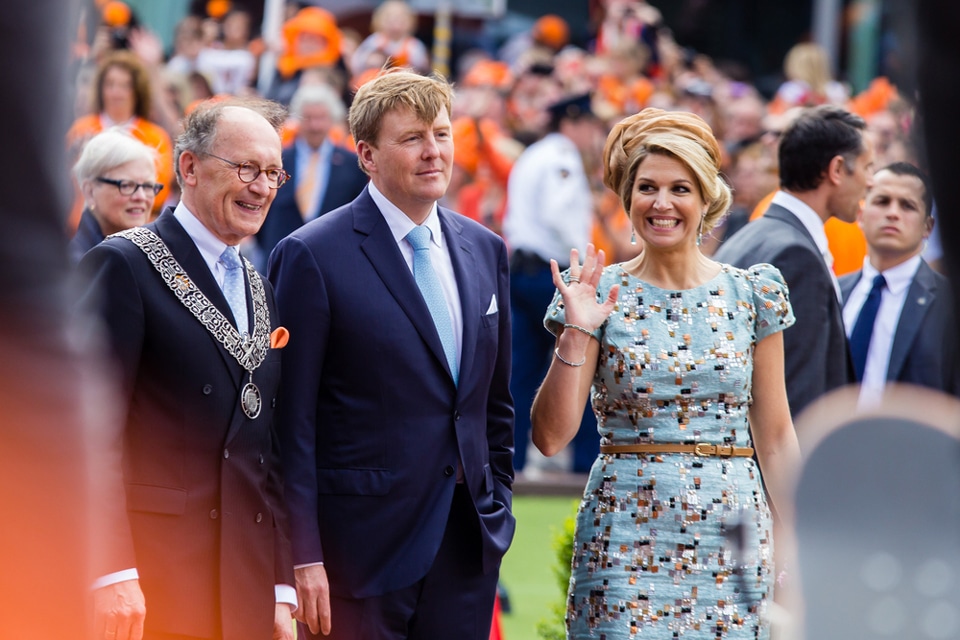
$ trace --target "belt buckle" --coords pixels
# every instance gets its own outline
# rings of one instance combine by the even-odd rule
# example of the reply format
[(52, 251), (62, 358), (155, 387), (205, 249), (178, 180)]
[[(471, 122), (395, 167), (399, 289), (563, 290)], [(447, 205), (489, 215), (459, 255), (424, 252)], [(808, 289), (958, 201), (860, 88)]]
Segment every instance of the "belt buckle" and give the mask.
[(696, 456), (707, 457), (713, 455), (716, 449), (714, 445), (707, 443), (699, 443), (695, 445), (694, 452)]

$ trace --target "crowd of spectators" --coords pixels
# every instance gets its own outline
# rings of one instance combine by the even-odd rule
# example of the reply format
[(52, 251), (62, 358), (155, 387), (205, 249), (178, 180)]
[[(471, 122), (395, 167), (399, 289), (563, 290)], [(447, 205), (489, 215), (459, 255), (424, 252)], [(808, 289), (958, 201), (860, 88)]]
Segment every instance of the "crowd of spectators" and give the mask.
[[(601, 132), (577, 145), (593, 201), (589, 241), (604, 250), (610, 262), (628, 260), (643, 248), (630, 241), (630, 226), (617, 196), (603, 185), (602, 147), (606, 132), (621, 119), (646, 107), (694, 112), (709, 124), (723, 149), (723, 174), (735, 193), (731, 212), (703, 240), (703, 251), (710, 256), (730, 234), (763, 213), (778, 186), (777, 147), (779, 134), (803, 109), (820, 104), (838, 104), (863, 117), (874, 140), (877, 168), (900, 160), (922, 165), (916, 147), (913, 104), (884, 78), (877, 78), (866, 91), (855, 95), (841, 79), (832, 76), (826, 53), (814, 43), (797, 43), (784, 58), (783, 83), (773, 96), (763, 96), (748, 78), (730, 76), (723, 65), (676, 42), (658, 10), (643, 0), (603, 0), (588, 43), (584, 47), (571, 43), (571, 28), (561, 16), (545, 15), (492, 50), (478, 47), (461, 54), (451, 68), (456, 94), (452, 116), (455, 145), (454, 175), (443, 203), (501, 234), (508, 211), (510, 172), (523, 151), (551, 133), (551, 106), (585, 95)], [(163, 185), (153, 211), (180, 199), (170, 160), (170, 141), (180, 133), (181, 120), (199, 101), (229, 94), (256, 94), (260, 65), (275, 60), (271, 83), (261, 93), (286, 105), (301, 88), (324, 84), (348, 107), (356, 89), (385, 67), (408, 66), (426, 74), (431, 69), (431, 49), (417, 37), (418, 14), (402, 0), (386, 0), (375, 9), (368, 34), (339, 26), (334, 15), (322, 8), (289, 3), (278, 43), (257, 36), (249, 15), (222, 0), (208, 2), (205, 15), (187, 15), (177, 25), (170, 51), (122, 1), (96, 2), (77, 37), (75, 123), (66, 142), (71, 167), (88, 139), (103, 130), (118, 126), (157, 150), (157, 182)], [(831, 220), (825, 228), (838, 277), (861, 268), (867, 246), (858, 225)], [(326, 138), (338, 148), (353, 150), (342, 110), (334, 109), (335, 118), (326, 129)], [(300, 126), (295, 108), (284, 130), (284, 142), (293, 146)], [(70, 234), (74, 231), (85, 201), (77, 184), (77, 201), (70, 219)]]

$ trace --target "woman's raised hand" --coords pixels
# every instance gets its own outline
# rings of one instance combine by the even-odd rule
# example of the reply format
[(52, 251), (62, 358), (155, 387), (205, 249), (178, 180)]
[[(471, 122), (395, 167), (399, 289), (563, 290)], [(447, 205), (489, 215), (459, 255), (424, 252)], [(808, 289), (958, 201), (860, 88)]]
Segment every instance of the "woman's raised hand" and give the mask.
[(553, 280), (562, 297), (565, 310), (565, 322), (593, 331), (603, 323), (613, 310), (618, 296), (619, 285), (612, 286), (606, 300), (601, 303), (597, 299), (597, 289), (604, 266), (605, 254), (601, 249), (598, 253), (593, 244), (588, 244), (582, 267), (579, 261), (579, 253), (577, 249), (571, 249), (570, 257), (569, 283), (565, 283), (561, 276), (558, 264), (555, 260), (550, 260)]

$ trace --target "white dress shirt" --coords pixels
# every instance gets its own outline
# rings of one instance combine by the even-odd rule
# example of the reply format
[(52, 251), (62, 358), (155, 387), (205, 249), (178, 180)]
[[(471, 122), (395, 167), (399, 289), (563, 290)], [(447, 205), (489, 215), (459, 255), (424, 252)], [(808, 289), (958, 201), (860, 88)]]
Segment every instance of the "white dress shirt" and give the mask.
[[(222, 288), (225, 275), (225, 269), (218, 259), (227, 245), (219, 239), (190, 212), (182, 201), (176, 207), (173, 215), (181, 225), (196, 245), (208, 267), (219, 285)], [(96, 578), (91, 588), (96, 589), (127, 580), (133, 580), (138, 579), (138, 573), (135, 567)], [(291, 610), (296, 610), (297, 606), (296, 590), (292, 585), (278, 584), (275, 588), (276, 603), (285, 603), (291, 605)]]
[[(462, 311), (457, 283), (450, 255), (443, 236), (435, 202), (430, 213), (422, 225), (430, 229), (432, 238), (430, 249), (431, 263), (440, 281), (454, 332), (458, 368), (461, 360), (463, 331)], [(395, 239), (411, 273), (413, 272), (414, 249), (406, 239), (406, 235), (416, 226), (406, 214), (387, 199), (371, 181), (368, 186), (370, 195), (381, 212)]]
[[(859, 401), (860, 406), (872, 404), (880, 399), (886, 381), (890, 356), (895, 333), (908, 291), (920, 266), (921, 260), (920, 256), (914, 256), (906, 261), (883, 272), (886, 284), (881, 293), (881, 299), (869, 345), (865, 363)], [(851, 291), (843, 310), (843, 318), (847, 336), (851, 334), (862, 307), (873, 285), (873, 279), (880, 273), (866, 257), (860, 279)]]
[(504, 221), (504, 233), (506, 241), (513, 251), (522, 250), (535, 254), (545, 261), (554, 258), (562, 266), (569, 262), (570, 249), (576, 248), (583, 257), (590, 235), (594, 216), (593, 197), (583, 164), (582, 156), (573, 141), (559, 133), (551, 133), (522, 153), (511, 171), (508, 183), (507, 210)]
[(777, 191), (770, 204), (776, 204), (786, 209), (796, 216), (810, 234), (822, 256), (830, 274), (838, 300), (842, 301), (842, 296), (837, 278), (833, 270), (833, 257), (830, 251), (826, 234), (824, 230), (824, 222), (816, 212), (808, 205), (797, 197), (783, 191)]

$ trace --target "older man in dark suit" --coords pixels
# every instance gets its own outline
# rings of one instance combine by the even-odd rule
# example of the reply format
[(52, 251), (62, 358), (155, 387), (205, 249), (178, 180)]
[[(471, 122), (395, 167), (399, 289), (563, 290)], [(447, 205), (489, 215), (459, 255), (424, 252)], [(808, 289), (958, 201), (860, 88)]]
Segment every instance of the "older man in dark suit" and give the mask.
[(450, 114), (452, 91), (444, 80), (399, 70), (383, 74), (360, 88), (349, 113), (360, 159), (372, 182), (355, 201), (308, 224), (281, 241), (271, 256), (269, 272), (282, 316), (293, 336), (284, 356), (279, 428), (284, 456), (285, 495), (290, 515), (302, 639), (328, 633), (336, 640), (488, 639), (500, 561), (512, 538), (513, 407), (509, 390), (510, 351), (509, 272), (505, 242), (484, 227), (437, 205), (450, 180), (453, 156)]
[(265, 267), (268, 256), (278, 242), (305, 223), (349, 202), (358, 196), (368, 182), (368, 178), (359, 167), (356, 154), (345, 148), (332, 143), (328, 137), (332, 127), (344, 120), (345, 108), (339, 95), (328, 85), (305, 85), (298, 89), (291, 100), (291, 114), (300, 121), (295, 142), (283, 151), (283, 166), (293, 177), (290, 185), (279, 193), (266, 220), (257, 235), (257, 267)]
[(758, 263), (770, 263), (779, 269), (786, 280), (797, 319), (796, 324), (784, 332), (784, 347), (786, 383), (791, 413), (795, 418), (808, 405), (826, 392), (853, 381), (842, 319), (839, 285), (831, 267), (832, 262), (823, 225), (830, 217), (853, 223), (872, 172), (873, 142), (863, 135), (865, 124), (861, 118), (837, 107), (823, 106), (806, 111), (784, 132), (779, 149), (780, 178), (781, 186), (764, 217), (748, 224), (724, 243), (714, 257), (719, 261), (743, 268)]
[(284, 109), (268, 101), (236, 99), (198, 108), (190, 117), (175, 149), (182, 200), (175, 209), (167, 209), (155, 223), (111, 236), (84, 256), (79, 268), (92, 279), (86, 298), (102, 312), (126, 395), (124, 437), (114, 445), (122, 455), (126, 490), (126, 523), (111, 545), (115, 555), (95, 584), (100, 630), (106, 640), (137, 640), (141, 624), (147, 639), (194, 638), (236, 640), (292, 637), (291, 608), (296, 604), (289, 544), (285, 531), (277, 440), (273, 430), (273, 411), (279, 380), (282, 336), (270, 286), (237, 254), (237, 244), (257, 231), (286, 175), (282, 169), (279, 131)]
[(876, 172), (858, 220), (867, 241), (868, 253), (862, 270), (842, 277), (840, 283), (844, 299), (843, 313), (857, 381), (861, 383), (861, 402), (878, 401), (887, 382), (907, 382), (955, 394), (959, 392), (955, 344), (956, 336), (952, 326), (952, 298), (947, 280), (930, 268), (920, 255), (924, 242), (933, 228), (932, 193), (926, 176), (912, 164), (897, 162)]

